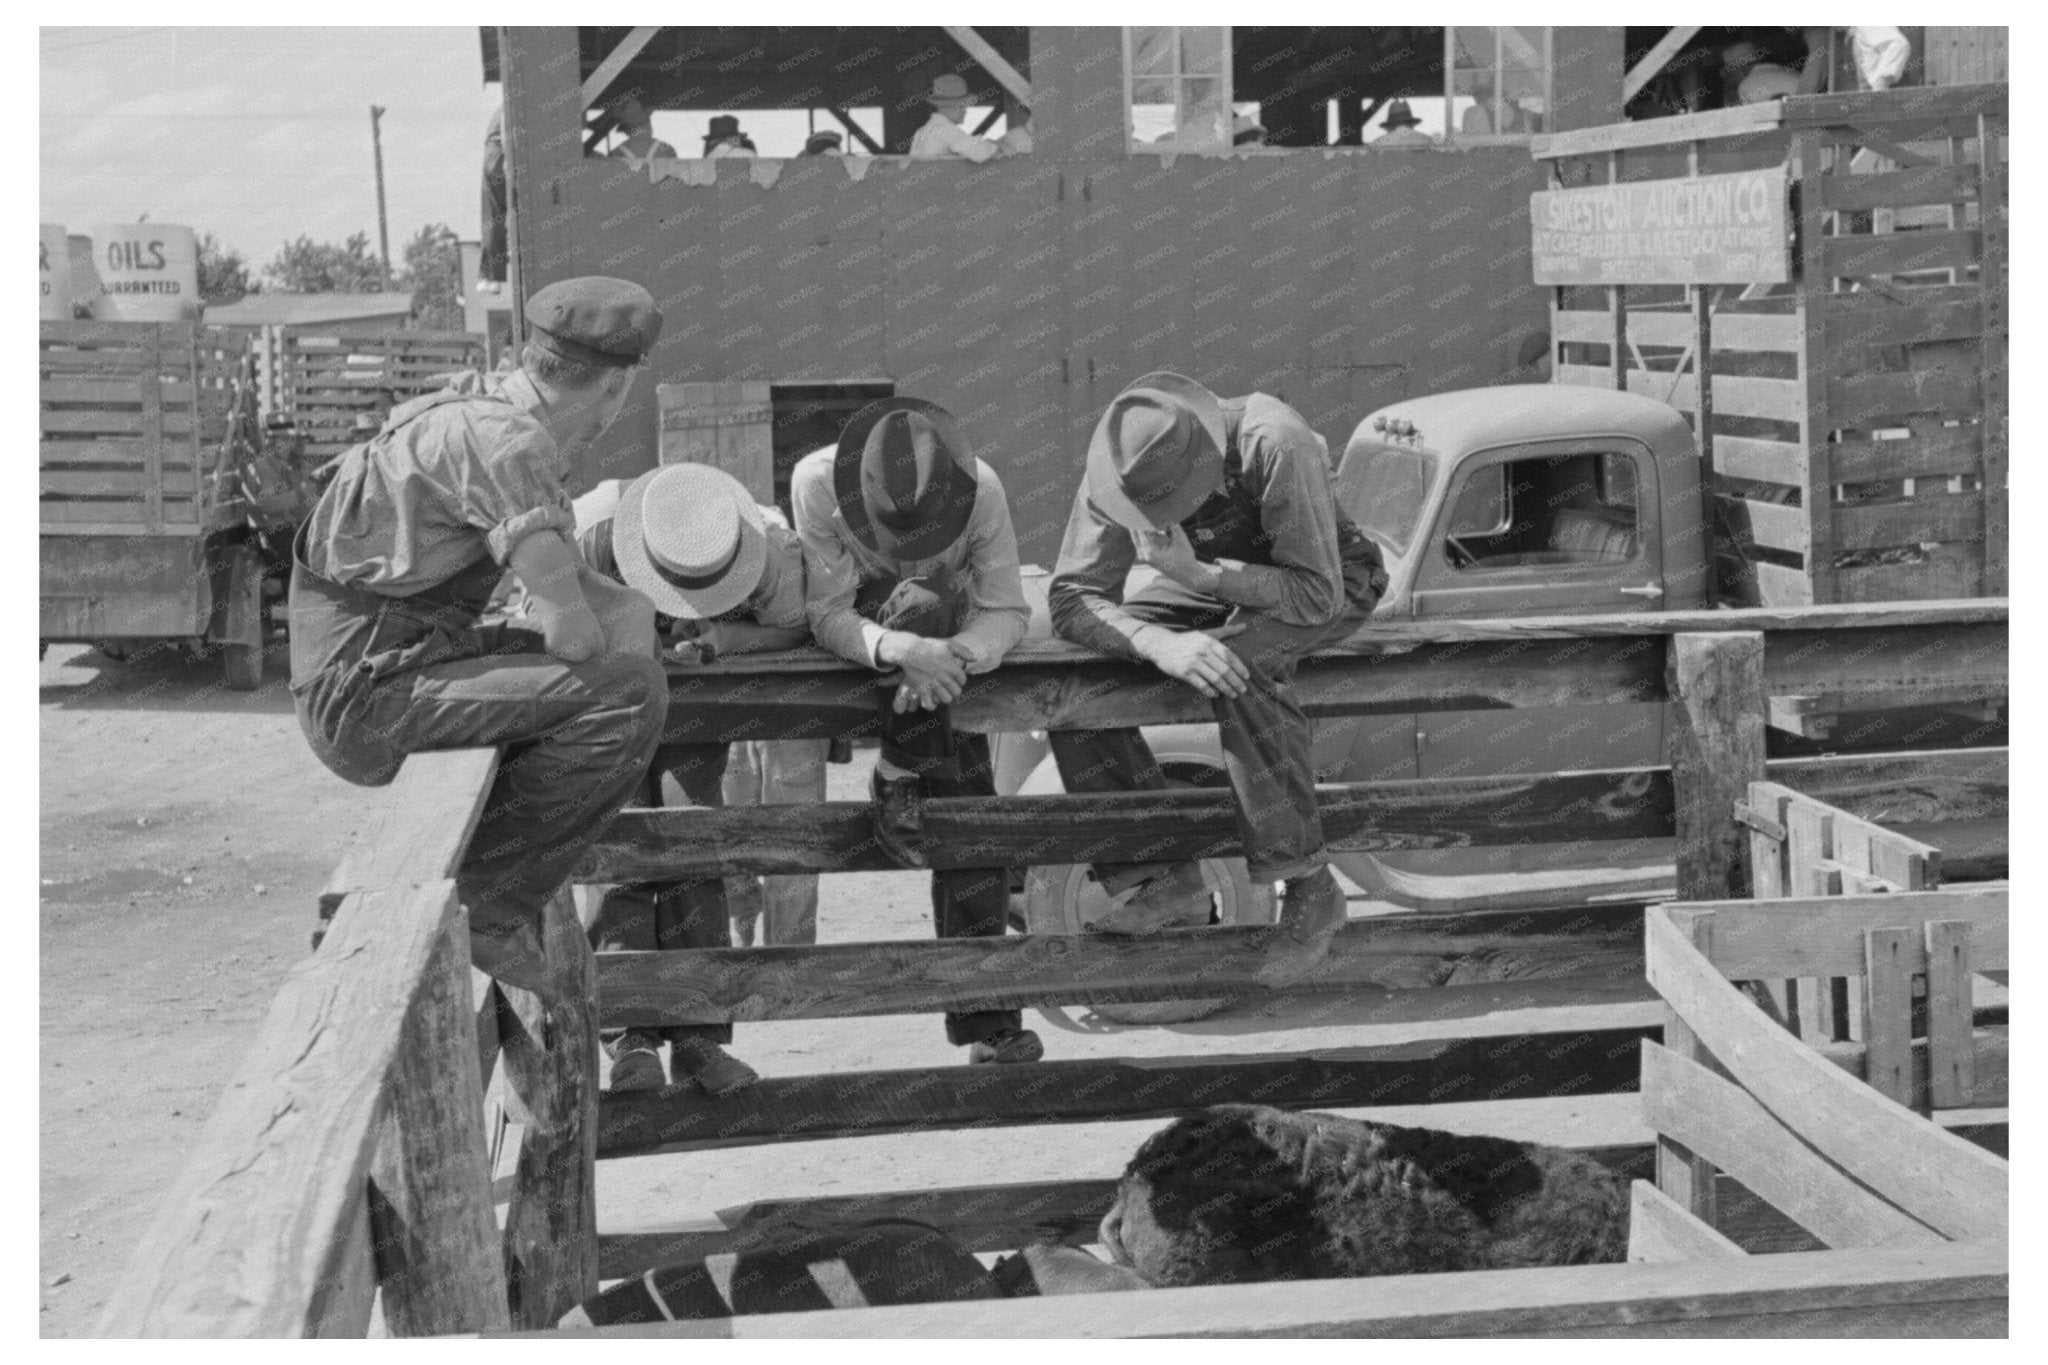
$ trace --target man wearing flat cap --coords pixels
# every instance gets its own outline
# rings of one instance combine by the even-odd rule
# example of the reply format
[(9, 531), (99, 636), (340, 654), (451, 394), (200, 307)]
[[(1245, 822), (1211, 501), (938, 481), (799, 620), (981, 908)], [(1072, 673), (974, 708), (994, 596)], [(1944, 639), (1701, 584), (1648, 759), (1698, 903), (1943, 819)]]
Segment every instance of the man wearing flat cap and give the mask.
[[(1225, 400), (1177, 373), (1154, 373), (1136, 381), (1113, 401), (1097, 425), (1048, 596), (1054, 627), (1060, 636), (1101, 652), (1146, 662), (1211, 699), (1218, 720), (1247, 868), (1254, 882), (1284, 882), (1280, 931), (1270, 940), (1266, 978), (1276, 983), (1300, 976), (1319, 960), (1345, 916), (1344, 897), (1327, 865), (1310, 761), (1310, 724), (1292, 694), (1291, 675), (1303, 654), (1348, 636), (1366, 619), (1387, 582), (1377, 549), (1335, 505), (1329, 461), (1307, 421), (1280, 400), (1260, 393)], [(1096, 863), (1093, 872), (1113, 903), (1095, 929), (1132, 934), (1208, 923), (1209, 897), (1196, 864)], [(1053, 732), (1051, 742), (1065, 785), (1075, 793), (1163, 789), (1166, 779), (1138, 730)]]
[[(629, 482), (608, 481), (577, 500), (578, 547), (586, 564), (638, 591), (652, 601), (660, 631), (694, 662), (809, 643), (802, 554), (796, 538), (775, 509), (758, 506), (740, 480), (713, 466), (685, 463), (662, 466)], [(596, 952), (726, 948), (732, 946), (726, 878), (618, 885), (606, 890), (588, 932)], [(604, 1039), (612, 1060), (610, 1090), (656, 1089), (666, 1083), (657, 1048), (670, 1044), (670, 1073), (678, 1086), (693, 1081), (715, 1097), (735, 1092), (758, 1079), (752, 1068), (723, 1050), (733, 1040), (730, 1023), (626, 1030)], [(673, 778), (687, 807), (721, 807), (730, 745), (693, 735), (697, 718), (673, 713), (650, 770), (650, 806), (660, 806), (662, 778)], [(818, 780), (813, 800), (823, 800), (824, 741), (784, 741), (777, 749), (809, 751)], [(791, 927), (770, 922), (770, 942), (798, 941)], [(816, 878), (806, 879), (814, 927)]]
[[(903, 866), (929, 865), (921, 827), (923, 798), (995, 795), (988, 737), (953, 732), (949, 709), (971, 674), (991, 671), (1027, 632), (1030, 611), (1023, 594), (1017, 543), (1002, 484), (990, 466), (971, 455), (949, 412), (923, 399), (896, 397), (870, 404), (847, 421), (837, 445), (812, 452), (795, 466), (791, 487), (794, 518), (805, 557), (809, 617), (816, 642), (847, 660), (878, 671), (901, 670), (902, 682), (882, 704), (882, 742), (873, 781), (875, 840)], [(1004, 869), (934, 870), (931, 893), (938, 937), (1001, 936), (1006, 930), (1010, 883)], [(1036, 1062), (1043, 1047), (1015, 1009), (947, 1014), (948, 1042), (970, 1048), (975, 1063)]]
[[(663, 318), (647, 291), (629, 281), (587, 276), (547, 286), (526, 302), (530, 334), (517, 369), (499, 375), (463, 374), (444, 390), (399, 405), (372, 439), (347, 451), (296, 542), (290, 597), (292, 688), (300, 724), (316, 756), (334, 773), (357, 785), (387, 785), (407, 755), (424, 750), (497, 745), (503, 752), (493, 787), (456, 879), (477, 966), (511, 984), (537, 990), (544, 982), (539, 930), (542, 911), (605, 824), (643, 780), (664, 724), (668, 684), (656, 654), (652, 603), (584, 568), (573, 545), (574, 516), (564, 484), (574, 458), (620, 413), (639, 364), (660, 333)], [(527, 593), (533, 627), (481, 623), (480, 616), (507, 569)]]

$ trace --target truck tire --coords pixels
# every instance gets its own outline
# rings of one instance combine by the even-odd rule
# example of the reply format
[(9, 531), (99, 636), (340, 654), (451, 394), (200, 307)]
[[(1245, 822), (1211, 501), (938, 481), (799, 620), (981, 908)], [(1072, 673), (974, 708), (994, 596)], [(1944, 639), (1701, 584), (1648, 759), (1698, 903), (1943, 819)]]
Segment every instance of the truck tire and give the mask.
[[(1030, 868), (1023, 897), (1027, 933), (1078, 935), (1103, 894), (1083, 865), (1043, 865)], [(1212, 924), (1222, 926), (1272, 924), (1277, 910), (1270, 889), (1255, 887), (1250, 881), (1242, 859), (1203, 859), (1199, 866), (1213, 899)], [(1231, 1002), (1222, 999), (1100, 1004), (1092, 1007), (1101, 1016), (1122, 1023), (1155, 1026), (1196, 1020), (1218, 1012)], [(1204, 761), (1161, 756), (1161, 768), (1175, 785), (1195, 787), (1222, 783), (1222, 770)], [(1036, 781), (1026, 784), (1027, 789), (1043, 785)]]
[(260, 646), (241, 644), (229, 644), (222, 647), (224, 683), (229, 690), (252, 691), (260, 688), (263, 672), (263, 652)]
[[(267, 636), (267, 606), (263, 593), (263, 569), (261, 559), (251, 546), (237, 544), (228, 553), (226, 624), (224, 633), (231, 637), (222, 647), (224, 684), (230, 690), (251, 691), (261, 686), (263, 668), (263, 651)], [(232, 636), (245, 637), (238, 642)]]

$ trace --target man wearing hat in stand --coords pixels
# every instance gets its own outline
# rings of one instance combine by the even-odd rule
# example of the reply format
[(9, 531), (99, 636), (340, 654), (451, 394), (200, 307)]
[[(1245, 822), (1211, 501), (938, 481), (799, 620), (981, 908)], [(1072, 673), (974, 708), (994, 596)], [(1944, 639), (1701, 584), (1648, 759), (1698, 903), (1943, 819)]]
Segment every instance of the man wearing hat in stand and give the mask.
[[(970, 673), (990, 672), (1026, 633), (1030, 612), (1023, 593), (1017, 543), (1003, 487), (991, 467), (972, 456), (945, 409), (923, 400), (901, 396), (872, 403), (849, 419), (836, 446), (813, 451), (795, 466), (791, 486), (794, 521), (804, 551), (811, 632), (822, 647), (861, 666), (902, 672), (902, 682), (883, 706), (881, 746), (873, 781), (876, 842), (904, 866), (928, 866), (920, 828), (924, 797), (994, 796), (993, 767), (986, 735), (955, 735), (948, 712)], [(934, 870), (931, 893), (938, 937), (1001, 937), (1006, 930), (1010, 883), (1005, 869)], [(1042, 1056), (1042, 1045), (1016, 1009), (947, 1014), (948, 1042), (970, 1048), (974, 1063), (1031, 1062)]]
[[(656, 656), (652, 603), (583, 568), (572, 543), (574, 517), (564, 485), (575, 457), (615, 419), (663, 322), (650, 294), (626, 280), (588, 276), (547, 286), (527, 301), (530, 334), (518, 369), (506, 374), (463, 374), (446, 389), (399, 405), (373, 439), (348, 451), (297, 539), (290, 595), (292, 690), (301, 727), (323, 765), (358, 786), (389, 784), (406, 755), (423, 750), (499, 745), (503, 759), (457, 879), (476, 965), (507, 983), (536, 990), (546, 982), (539, 932), (542, 908), (643, 777), (663, 729), (668, 684)], [(479, 622), (496, 585), (508, 568), (526, 591), (535, 628)]]
[[(1328, 868), (1310, 764), (1310, 724), (1291, 693), (1292, 670), (1304, 654), (1350, 635), (1367, 617), (1387, 583), (1377, 549), (1336, 507), (1327, 455), (1303, 417), (1264, 393), (1224, 400), (1182, 375), (1155, 372), (1136, 381), (1113, 401), (1098, 423), (1048, 594), (1058, 635), (1100, 652), (1146, 662), (1211, 699), (1218, 722), (1248, 871), (1254, 883), (1284, 882), (1280, 931), (1270, 939), (1265, 979), (1280, 985), (1312, 968), (1345, 918), (1345, 897)], [(1208, 923), (1209, 897), (1196, 863), (1096, 864), (1093, 871), (1113, 906), (1094, 928), (1127, 934)], [(1161, 790), (1167, 783), (1139, 730), (1053, 732), (1050, 741), (1070, 792)]]
[(732, 115), (715, 115), (710, 119), (704, 141), (704, 156), (708, 159), (757, 156), (757, 150), (751, 139), (741, 131), (737, 117)]
[(1390, 102), (1382, 127), (1387, 131), (1370, 145), (1381, 148), (1432, 147), (1437, 145), (1436, 139), (1420, 130), (1421, 120), (1414, 114), (1406, 99), (1396, 99)]
[(811, 134), (807, 139), (800, 155), (805, 157), (820, 156), (838, 156), (843, 154), (843, 139), (840, 133), (828, 130), (821, 130)]
[(966, 83), (958, 74), (947, 72), (936, 77), (924, 100), (934, 108), (933, 114), (913, 137), (909, 152), (910, 157), (938, 159), (962, 158), (979, 163), (1003, 154), (1004, 149), (994, 142), (969, 133), (962, 125), (971, 100)]
[[(801, 548), (777, 512), (759, 507), (737, 478), (708, 465), (673, 463), (624, 484), (611, 480), (577, 500), (578, 546), (587, 564), (650, 598), (664, 632), (697, 660), (792, 647), (809, 642)], [(620, 885), (607, 890), (588, 933), (598, 952), (731, 947), (726, 879), (714, 876), (703, 880)], [(663, 1040), (671, 1045), (670, 1071), (676, 1085), (692, 1079), (713, 1096), (733, 1093), (758, 1079), (753, 1069), (724, 1051), (733, 1029), (725, 1024), (627, 1030), (606, 1039), (613, 1091), (656, 1088), (665, 1083), (657, 1049)], [(662, 775), (673, 777), (691, 807), (720, 807), (730, 747), (723, 741), (692, 741), (689, 717), (673, 716), (649, 771), (657, 806)]]

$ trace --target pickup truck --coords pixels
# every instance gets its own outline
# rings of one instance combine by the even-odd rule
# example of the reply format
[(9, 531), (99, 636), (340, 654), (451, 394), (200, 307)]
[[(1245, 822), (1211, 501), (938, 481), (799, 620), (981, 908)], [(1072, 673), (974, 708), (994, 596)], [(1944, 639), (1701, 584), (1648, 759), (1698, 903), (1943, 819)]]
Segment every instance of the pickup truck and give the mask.
[[(1381, 548), (1391, 581), (1372, 619), (1497, 618), (1701, 609), (1713, 603), (1716, 546), (1709, 532), (1694, 435), (1686, 417), (1666, 404), (1632, 394), (1572, 385), (1531, 384), (1465, 390), (1402, 401), (1365, 417), (1348, 440), (1333, 476), (1339, 504)], [(1362, 782), (1653, 766), (1665, 763), (1665, 707), (1647, 704), (1545, 708), (1537, 724), (1526, 711), (1496, 710), (1318, 721), (1312, 758), (1320, 782)], [(1671, 847), (1588, 843), (1384, 854), (1337, 852), (1332, 861), (1371, 898), (1418, 910), (1446, 911), (1656, 898), (1673, 894)], [(1077, 932), (1097, 891), (1082, 868), (1033, 868), (1025, 893), (1026, 920), (1034, 932)], [(1214, 725), (1156, 727), (1147, 734), (1170, 777), (1199, 785), (1224, 781)], [(1043, 736), (1019, 734), (998, 745), (998, 781), (1004, 791), (1048, 792), (1062, 789)], [(1270, 891), (1248, 884), (1240, 861), (1212, 860), (1205, 868), (1223, 923), (1261, 923), (1271, 918)], [(1041, 600), (1034, 629), (1044, 631), (1042, 577), (1026, 578)], [(1772, 732), (1777, 751), (1789, 752), (1783, 734)]]

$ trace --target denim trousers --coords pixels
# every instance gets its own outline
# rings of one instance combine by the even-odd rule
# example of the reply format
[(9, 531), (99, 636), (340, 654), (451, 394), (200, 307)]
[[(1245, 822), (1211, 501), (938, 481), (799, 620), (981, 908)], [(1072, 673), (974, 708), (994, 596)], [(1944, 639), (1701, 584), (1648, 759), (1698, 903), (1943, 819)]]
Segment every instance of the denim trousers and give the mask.
[[(1182, 632), (1241, 624), (1245, 629), (1225, 641), (1251, 674), (1244, 694), (1212, 701), (1234, 799), (1237, 826), (1251, 881), (1265, 883), (1308, 875), (1327, 864), (1311, 765), (1311, 723), (1294, 698), (1291, 680), (1300, 657), (1351, 635), (1368, 617), (1374, 598), (1369, 587), (1362, 594), (1347, 563), (1345, 608), (1330, 622), (1316, 626), (1295, 626), (1195, 591), (1162, 576), (1125, 598), (1124, 608), (1141, 620)], [(1052, 732), (1049, 738), (1066, 790), (1079, 794), (1165, 789), (1168, 784), (1141, 732), (1133, 728)], [(1165, 870), (1170, 863), (1096, 863), (1093, 870), (1103, 888), (1114, 895)]]
[[(881, 697), (881, 760), (919, 776), (926, 797), (994, 796), (996, 792), (990, 746), (986, 735), (953, 732), (949, 707), (894, 713), (892, 692)], [(936, 574), (900, 579), (878, 579), (862, 583), (856, 594), (856, 611), (886, 628), (930, 638), (948, 637), (957, 631), (965, 612), (966, 588), (952, 575)], [(931, 875), (931, 898), (937, 938), (998, 937), (1006, 934), (1010, 877), (1004, 868), (935, 869)], [(1015, 1009), (949, 1013), (945, 1017), (946, 1039), (955, 1046), (971, 1045), (1022, 1025), (1022, 1012)]]

